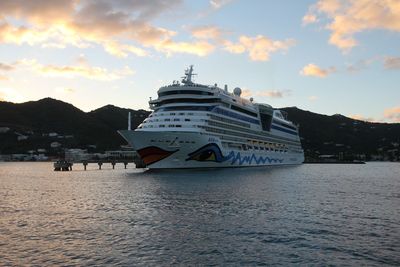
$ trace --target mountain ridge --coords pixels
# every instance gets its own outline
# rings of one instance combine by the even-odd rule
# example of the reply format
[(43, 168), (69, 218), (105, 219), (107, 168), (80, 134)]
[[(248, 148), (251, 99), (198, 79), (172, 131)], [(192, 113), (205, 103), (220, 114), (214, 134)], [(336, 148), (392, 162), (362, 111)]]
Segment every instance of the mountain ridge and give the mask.
[[(50, 98), (45, 98), (37, 101), (31, 101), (23, 103), (0, 102), (0, 128), (10, 128), (6, 133), (0, 133), (0, 153), (19, 153), (44, 147), (49, 150), (50, 142), (59, 142), (63, 147), (70, 148), (75, 147), (79, 148), (94, 147), (99, 151), (117, 149), (126, 142), (118, 135), (117, 130), (126, 129), (128, 112), (132, 113), (132, 129), (136, 128), (151, 112), (141, 109), (137, 110), (126, 108), (122, 108), (109, 104), (91, 111), (85, 112), (66, 102)], [(280, 108), (287, 112), (289, 120), (300, 126), (299, 130), (303, 147), (308, 157), (317, 157), (324, 154), (362, 156), (369, 158), (374, 155), (380, 155), (387, 158), (398, 157), (400, 138), (400, 123), (390, 123), (368, 122), (357, 120), (341, 115), (326, 115), (315, 113), (295, 107)], [(48, 137), (48, 133), (57, 133), (57, 139)], [(74, 136), (67, 140), (59, 136)]]

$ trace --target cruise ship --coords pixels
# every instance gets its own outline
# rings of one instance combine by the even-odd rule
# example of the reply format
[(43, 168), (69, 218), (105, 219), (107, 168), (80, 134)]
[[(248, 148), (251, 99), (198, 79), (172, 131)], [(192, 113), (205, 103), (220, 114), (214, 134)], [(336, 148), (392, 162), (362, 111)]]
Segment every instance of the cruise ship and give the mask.
[(219, 88), (216, 84), (212, 86), (199, 84), (193, 81), (193, 66), (189, 66), (181, 82), (175, 81), (169, 85), (158, 88), (158, 99), (150, 99), (149, 104), (153, 111), (136, 129), (120, 130), (119, 132), (123, 137), (139, 154), (144, 166), (150, 169), (179, 168), (203, 168), (263, 166), (301, 164), (304, 160), (304, 154), (300, 141), (298, 127), (287, 119), (287, 114), (283, 111), (274, 108), (267, 104), (255, 103), (253, 98), (247, 99), (241, 97), (242, 91), (237, 87), (230, 93), (227, 87)]

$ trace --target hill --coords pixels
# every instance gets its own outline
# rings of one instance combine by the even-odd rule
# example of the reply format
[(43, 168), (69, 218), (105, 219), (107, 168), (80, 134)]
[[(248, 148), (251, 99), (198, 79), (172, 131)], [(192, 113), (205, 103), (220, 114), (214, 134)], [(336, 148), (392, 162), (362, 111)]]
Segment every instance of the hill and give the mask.
[[(6, 102), (0, 102), (0, 154), (19, 153), (25, 153), (29, 150), (45, 149), (49, 152), (56, 152), (63, 148), (88, 148), (94, 151), (101, 151), (119, 148), (125, 141), (118, 135), (117, 130), (127, 128), (127, 113), (132, 113), (132, 128), (136, 128), (148, 115), (150, 111), (120, 108), (112, 105), (108, 105), (89, 112), (84, 112), (70, 104), (50, 98), (46, 98), (38, 101), (34, 101), (18, 104)], [(288, 114), (289, 119), (300, 126), (300, 135), (302, 139), (302, 144), (308, 157), (316, 158), (320, 155), (340, 155), (344, 157), (352, 157), (370, 159), (378, 158), (391, 159), (399, 156), (400, 124), (373, 123), (356, 120), (340, 115), (327, 116), (303, 110), (293, 107), (283, 108)]]
[(302, 139), (302, 145), (306, 152), (306, 156), (313, 157), (324, 154), (350, 156), (360, 155), (365, 155), (367, 160), (376, 158), (377, 159), (384, 158), (389, 160), (399, 155), (400, 131), (400, 124), (376, 123), (362, 121), (349, 118), (339, 114), (328, 116), (302, 110), (295, 107), (283, 108), (288, 114), (288, 118), (296, 124), (300, 126), (299, 132)]
[(0, 127), (7, 128), (11, 129), (2, 134), (0, 141), (0, 153), (25, 153), (29, 150), (35, 150), (39, 148), (50, 150), (52, 142), (55, 148), (59, 147), (76, 148), (91, 148), (95, 151), (101, 151), (118, 148), (121, 144), (125, 144), (125, 142), (116, 131), (127, 127), (127, 115), (130, 110), (132, 113), (132, 127), (135, 127), (147, 116), (148, 112), (143, 110), (139, 111), (123, 109), (109, 105), (93, 111), (86, 113), (70, 104), (57, 100), (49, 98), (45, 98), (38, 101), (34, 101), (18, 104), (6, 102), (0, 102)]

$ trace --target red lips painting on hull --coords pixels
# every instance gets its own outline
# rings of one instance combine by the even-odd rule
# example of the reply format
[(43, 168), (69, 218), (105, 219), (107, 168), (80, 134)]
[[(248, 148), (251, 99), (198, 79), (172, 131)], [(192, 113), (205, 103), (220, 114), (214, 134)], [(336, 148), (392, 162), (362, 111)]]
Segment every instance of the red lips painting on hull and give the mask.
[(139, 150), (137, 151), (143, 161), (146, 165), (149, 165), (159, 161), (169, 156), (179, 150), (170, 151), (164, 150), (158, 147), (152, 146), (151, 146)]

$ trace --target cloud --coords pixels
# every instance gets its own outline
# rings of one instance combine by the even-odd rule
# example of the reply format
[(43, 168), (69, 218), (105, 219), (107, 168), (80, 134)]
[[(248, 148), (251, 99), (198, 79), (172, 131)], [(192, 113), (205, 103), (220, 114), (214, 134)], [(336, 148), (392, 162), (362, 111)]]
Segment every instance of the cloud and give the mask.
[(323, 69), (316, 65), (312, 63), (311, 63), (307, 65), (303, 67), (303, 68), (300, 72), (301, 75), (308, 76), (313, 76), (322, 78), (327, 76), (332, 73), (336, 71), (337, 70), (333, 67), (327, 68), (329, 69)]
[(352, 73), (360, 71), (367, 68), (370, 65), (377, 59), (373, 58), (371, 59), (360, 60), (352, 64), (348, 64), (346, 68), (347, 71)]
[[(11, 71), (12, 71), (16, 68), (14, 67), (16, 66), (8, 64), (4, 63), (1, 63), (0, 61), (0, 71), (6, 72)], [(3, 74), (1, 72), (0, 75), (0, 81), (4, 81), (9, 80), (9, 78)]]
[(0, 88), (0, 101), (17, 102), (21, 102), (25, 100), (25, 99), (17, 90), (10, 88)]
[(359, 114), (352, 114), (354, 115), (350, 115), (349, 117), (355, 120), (370, 122), (372, 122), (377, 121), (374, 118), (370, 117), (365, 117)]
[(112, 55), (122, 58), (123, 58), (127, 57), (129, 53), (131, 53), (137, 56), (143, 57), (149, 55), (149, 53), (143, 49), (132, 45), (123, 44), (118, 42), (112, 41), (107, 41), (103, 43), (103, 45), (105, 50)]
[[(285, 51), (295, 43), (293, 39), (279, 40), (274, 40), (262, 35), (251, 37), (242, 35), (237, 42), (225, 40), (223, 36), (226, 32), (214, 26), (199, 26), (191, 28), (192, 38), (188, 40), (182, 40), (177, 32), (170, 29), (157, 26), (154, 21), (166, 14), (175, 14), (184, 1), (180, 0), (154, 0), (150, 1), (134, 0), (109, 1), (101, 0), (37, 0), (33, 1), (13, 0), (1, 0), (0, 5), (0, 43), (37, 46), (44, 48), (63, 49), (69, 46), (74, 46), (82, 49), (99, 46), (103, 48), (105, 52), (117, 57), (124, 58), (130, 55), (139, 56), (150, 56), (155, 52), (160, 52), (170, 56), (177, 53), (183, 53), (201, 56), (207, 55), (219, 48), (238, 54), (247, 52), (253, 61), (267, 61), (272, 53), (279, 51)], [(212, 0), (208, 3), (213, 10), (217, 10), (230, 3), (232, 0)]]
[(104, 68), (98, 67), (74, 66), (68, 66), (46, 65), (37, 65), (36, 69), (39, 73), (50, 76), (63, 77), (71, 78), (79, 76), (91, 79), (100, 80), (116, 80), (128, 75), (133, 75), (134, 73), (128, 66), (123, 69), (114, 71), (110, 71)]
[(325, 17), (329, 21), (325, 28), (331, 31), (329, 42), (344, 51), (345, 53), (358, 44), (358, 41), (354, 38), (354, 34), (369, 30), (386, 30), (398, 32), (400, 31), (400, 2), (396, 0), (319, 0), (318, 2), (310, 7), (308, 14), (304, 17), (310, 17), (314, 16), (318, 19), (318, 15)]
[(109, 70), (105, 68), (89, 66), (88, 64), (72, 65), (64, 65), (60, 66), (51, 64), (47, 65), (40, 64), (35, 60), (28, 60), (24, 59), (17, 62), (16, 64), (26, 67), (44, 76), (73, 78), (76, 77), (84, 77), (89, 79), (98, 80), (108, 81), (120, 79), (126, 76), (133, 75), (135, 72), (127, 66), (121, 69), (117, 70)]
[(311, 24), (312, 23), (316, 23), (318, 20), (316, 15), (310, 14), (308, 14), (304, 16), (302, 20), (303, 25)]
[(288, 39), (281, 41), (273, 40), (267, 37), (262, 35), (258, 35), (255, 37), (244, 36), (240, 36), (238, 43), (233, 43), (229, 41), (226, 41), (224, 49), (232, 53), (239, 54), (246, 52), (248, 52), (250, 59), (254, 61), (268, 61), (272, 53), (279, 51), (286, 51), (296, 43), (293, 39)]
[(392, 122), (400, 123), (400, 106), (396, 107), (390, 108), (384, 110), (384, 118), (387, 119)]
[(390, 70), (395, 70), (400, 69), (400, 57), (385, 57), (384, 60), (384, 68)]
[(284, 97), (285, 92), (281, 91), (274, 90), (272, 91), (265, 91), (259, 92), (255, 95), (260, 96), (264, 96), (272, 98), (280, 98)]
[(219, 28), (215, 26), (209, 25), (205, 25), (207, 26), (197, 26), (193, 27), (190, 29), (192, 36), (198, 39), (202, 39), (207, 40), (207, 39), (218, 40), (222, 39), (223, 34), (224, 36), (224, 31), (223, 31)]
[(309, 96), (308, 99), (310, 101), (315, 101), (319, 99), (319, 97), (317, 96)]
[[(71, 45), (83, 48), (96, 44), (102, 46), (106, 52), (118, 57), (125, 57), (131, 54), (138, 56), (146, 56), (150, 54), (146, 49), (154, 49), (168, 54), (177, 53), (187, 53), (199, 55), (203, 55), (212, 49), (204, 42), (176, 42), (171, 38), (178, 33), (170, 30), (152, 25), (152, 20), (164, 13), (174, 11), (177, 6), (182, 4), (183, 0), (121, 1), (97, 1), (93, 0), (81, 1), (57, 0), (40, 0), (27, 2), (20, 0), (5, 0), (0, 2), (0, 43), (8, 43), (36, 45), (40, 43), (42, 47), (61, 48)], [(13, 24), (7, 22), (6, 18), (10, 18)]]
[(72, 88), (66, 87), (57, 87), (55, 90), (57, 93), (66, 95), (67, 94), (75, 93), (76, 90)]
[(215, 48), (215, 46), (207, 42), (203, 41), (191, 42), (193, 43), (187, 42), (175, 42), (168, 40), (155, 47), (158, 51), (160, 51), (164, 52), (168, 55), (172, 55), (171, 54), (176, 52), (192, 54), (199, 56), (205, 56), (211, 53)]
[(32, 22), (39, 24), (44, 25), (50, 22), (62, 22), (69, 18), (71, 13), (73, 13), (75, 7), (78, 3), (78, 1), (62, 0), (37, 0), (33, 1), (15, 0), (2, 0), (0, 3), (0, 15), (7, 16), (5, 15), (14, 17), (18, 19), (24, 18), (28, 18)]
[(13, 65), (5, 64), (0, 62), (0, 71), (9, 71), (14, 70), (14, 66)]
[(286, 96), (290, 95), (291, 91), (289, 90), (271, 90), (255, 91), (249, 90), (251, 89), (244, 88), (243, 90), (242, 88), (242, 92), (241, 96), (244, 97), (254, 97), (258, 96), (261, 97), (278, 98), (282, 98)]
[[(272, 53), (278, 51), (285, 51), (294, 44), (294, 39), (274, 40), (261, 35), (255, 37), (241, 36), (236, 43), (222, 39), (224, 31), (214, 26), (198, 26), (191, 29), (193, 39), (185, 40), (179, 39), (178, 33), (170, 29), (156, 26), (154, 21), (164, 14), (173, 14), (183, 4), (183, 0), (154, 0), (150, 1), (134, 0), (109, 1), (99, 0), (37, 0), (33, 1), (13, 0), (1, 0), (0, 5), (0, 43), (37, 46), (44, 48), (63, 49), (69, 46), (73, 46), (84, 49), (90, 47), (100, 46), (108, 53), (117, 57), (124, 58), (130, 55), (139, 56), (151, 56), (153, 52), (160, 52), (170, 56), (177, 53), (183, 53), (204, 56), (210, 54), (218, 47), (234, 53), (242, 53), (247, 52), (253, 61), (267, 61)], [(230, 3), (232, 0), (212, 0), (208, 2), (213, 10), (217, 10)]]
[(210, 14), (219, 10), (230, 3), (234, 1), (232, 0), (209, 0), (209, 5), (202, 11), (198, 14), (199, 19), (200, 18), (210, 15)]
[(211, 7), (214, 9), (219, 9), (228, 4), (233, 1), (231, 0), (210, 0), (209, 2)]

